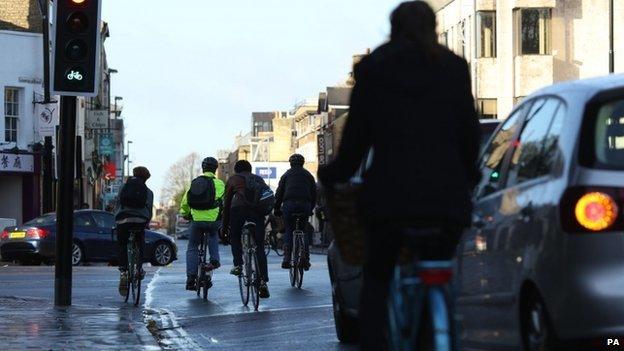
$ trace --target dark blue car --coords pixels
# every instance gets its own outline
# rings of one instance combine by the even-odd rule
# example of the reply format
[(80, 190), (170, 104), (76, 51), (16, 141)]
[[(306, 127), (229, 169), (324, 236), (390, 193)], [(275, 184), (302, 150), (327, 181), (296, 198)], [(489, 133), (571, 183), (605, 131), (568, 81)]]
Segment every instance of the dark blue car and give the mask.
[[(56, 214), (50, 213), (34, 219), (17, 227), (8, 227), (3, 230), (0, 239), (0, 254), (3, 261), (12, 261), (16, 260), (26, 264), (38, 264), (42, 262), (49, 263), (53, 262), (55, 254)], [(113, 262), (117, 261), (118, 244), (114, 228), (115, 224), (114, 217), (111, 213), (97, 210), (80, 210), (74, 212), (74, 237), (72, 263), (78, 265), (84, 262)], [(145, 230), (146, 243), (144, 260), (158, 266), (164, 266), (177, 259), (177, 246), (171, 237), (153, 231)]]

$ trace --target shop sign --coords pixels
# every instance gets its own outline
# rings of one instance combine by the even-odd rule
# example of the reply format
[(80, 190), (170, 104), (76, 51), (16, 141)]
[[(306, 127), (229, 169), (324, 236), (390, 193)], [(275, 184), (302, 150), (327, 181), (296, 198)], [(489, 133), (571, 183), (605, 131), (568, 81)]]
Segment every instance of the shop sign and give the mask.
[(108, 110), (87, 110), (86, 116), (85, 127), (88, 129), (103, 129), (108, 128), (108, 119), (109, 114)]
[(114, 152), (114, 146), (113, 135), (109, 133), (105, 133), (107, 134), (101, 134), (99, 140), (99, 153), (102, 155), (106, 155), (111, 156)]
[(325, 162), (326, 151), (325, 136), (322, 132), (317, 135), (318, 155), (318, 159), (319, 165), (323, 165), (327, 162)]
[(59, 110), (57, 104), (36, 104), (35, 107), (36, 126), (38, 134), (42, 137), (49, 136), (55, 136), (56, 127), (59, 125)]
[(34, 159), (33, 155), (23, 154), (14, 154), (0, 153), (0, 172), (11, 172), (34, 173)]

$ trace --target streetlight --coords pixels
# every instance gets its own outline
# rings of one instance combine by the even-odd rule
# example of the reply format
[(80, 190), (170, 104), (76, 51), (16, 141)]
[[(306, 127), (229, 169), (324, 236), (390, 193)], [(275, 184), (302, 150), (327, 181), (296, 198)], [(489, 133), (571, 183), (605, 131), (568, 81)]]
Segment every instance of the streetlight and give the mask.
[(128, 140), (127, 143), (127, 152), (126, 156), (127, 160), (128, 167), (127, 165), (128, 171), (128, 178), (130, 175), (130, 166), (131, 162), (130, 157), (130, 144), (134, 143), (132, 142), (134, 141)]
[(107, 100), (108, 115), (107, 122), (108, 128), (108, 132), (110, 132), (110, 114), (111, 110), (110, 109), (111, 89), (112, 83), (111, 85), (111, 80), (112, 74), (114, 74), (118, 73), (118, 70), (112, 68), (108, 68), (107, 72), (108, 74), (108, 84), (107, 95), (108, 93)]

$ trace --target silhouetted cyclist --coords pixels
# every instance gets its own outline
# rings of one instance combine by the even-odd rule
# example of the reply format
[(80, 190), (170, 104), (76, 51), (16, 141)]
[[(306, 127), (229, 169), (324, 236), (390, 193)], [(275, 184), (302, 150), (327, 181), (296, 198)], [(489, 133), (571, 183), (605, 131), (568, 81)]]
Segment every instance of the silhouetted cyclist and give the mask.
[[(303, 167), (305, 163), (305, 158), (299, 154), (293, 154), (289, 159), (291, 168), (281, 177), (275, 196), (276, 200), (274, 212), (277, 217), (283, 215), (285, 226), (284, 245), (283, 247), (284, 253), (282, 265), (282, 269), (291, 269), (291, 251), (293, 243), (293, 231), (295, 230), (296, 222), (295, 213), (304, 217), (303, 227), (307, 223), (316, 204), (316, 183), (314, 177)], [(307, 232), (305, 243), (306, 247), (303, 257), (303, 269), (308, 270), (310, 266), (309, 252), (308, 248), (311, 243), (311, 237), (313, 233)]]
[(471, 222), (471, 193), (480, 178), (476, 164), (479, 150), (479, 130), (471, 89), (471, 82), (467, 62), (437, 43), (435, 14), (424, 1), (408, 1), (398, 6), (391, 15), (391, 40), (378, 48), (355, 67), (355, 84), (352, 94), (350, 111), (336, 160), (319, 171), (321, 182), (330, 189), (334, 183), (348, 182), (372, 147), (373, 153), (371, 165), (363, 174), (363, 186), (359, 206), (361, 217), (368, 227), (360, 316), (362, 350), (382, 350), (384, 325), (387, 320), (387, 299), (389, 283), (401, 244), (402, 229), (408, 227), (431, 228), (445, 228), (447, 234), (437, 247), (435, 255), (426, 259), (449, 259), (453, 254), (462, 229)]

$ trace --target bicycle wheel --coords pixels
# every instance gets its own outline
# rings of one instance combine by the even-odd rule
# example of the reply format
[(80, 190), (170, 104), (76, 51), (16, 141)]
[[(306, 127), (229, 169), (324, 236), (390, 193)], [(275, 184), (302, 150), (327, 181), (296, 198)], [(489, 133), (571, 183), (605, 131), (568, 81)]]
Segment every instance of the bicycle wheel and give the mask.
[(260, 300), (259, 296), (260, 280), (259, 266), (257, 256), (254, 249), (254, 253), (252, 256), (252, 266), (251, 293), (251, 297), (253, 305), (255, 311), (258, 311), (259, 304)]
[(302, 262), (303, 258), (304, 252), (305, 247), (300, 237), (298, 240), (299, 241), (298, 248), (297, 260), (295, 261), (296, 265), (295, 267), (296, 269), (296, 285), (298, 289), (301, 289), (302, 284), (303, 280), (304, 271)]
[(196, 291), (198, 298), (202, 293), (202, 289), (205, 283), (206, 272), (205, 271), (205, 242), (204, 236), (202, 233), (202, 241), (201, 239), (198, 255), (198, 271), (196, 285)]
[(133, 294), (134, 306), (138, 306), (140, 302), (141, 290), (141, 271), (142, 263), (140, 259), (139, 243), (135, 241), (133, 249), (134, 251), (134, 263), (135, 267), (134, 271), (133, 288), (132, 286)]
[(390, 342), (395, 350), (411, 350), (416, 349), (418, 336), (424, 334), (419, 332), (423, 325), (421, 322), (423, 319), (422, 315), (424, 308), (423, 304), (426, 303), (425, 290), (421, 285), (419, 279), (408, 273), (401, 267), (397, 267), (390, 288), (390, 292), (388, 302), (388, 331)]
[(244, 229), (242, 234), (243, 256), (243, 270), (239, 276), (239, 290), (242, 302), (244, 306), (247, 306), (249, 301), (250, 287), (249, 283), (248, 274), (250, 270), (250, 258), (248, 252), (247, 235), (247, 231), (248, 230)]
[(296, 266), (298, 261), (298, 257), (297, 256), (299, 251), (298, 246), (298, 241), (294, 239), (293, 245), (294, 243), (291, 253), (291, 266), (289, 270), (290, 282), (292, 287), (295, 287), (296, 283), (298, 279), (298, 270)]
[(126, 272), (127, 276), (127, 287), (126, 291), (125, 302), (128, 302), (132, 296), (132, 302), (134, 299), (134, 287), (133, 283), (134, 277), (134, 258), (133, 241), (129, 240), (127, 244), (127, 268)]
[(430, 324), (431, 330), (431, 338), (428, 338), (433, 345), (435, 350), (445, 351), (449, 351), (453, 349), (453, 344), (451, 320), (451, 316), (448, 303), (449, 301), (444, 287), (440, 286), (430, 287), (428, 292)]

